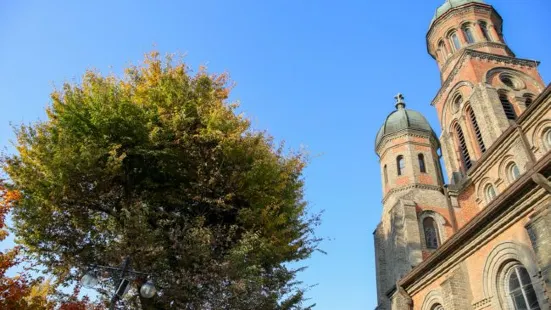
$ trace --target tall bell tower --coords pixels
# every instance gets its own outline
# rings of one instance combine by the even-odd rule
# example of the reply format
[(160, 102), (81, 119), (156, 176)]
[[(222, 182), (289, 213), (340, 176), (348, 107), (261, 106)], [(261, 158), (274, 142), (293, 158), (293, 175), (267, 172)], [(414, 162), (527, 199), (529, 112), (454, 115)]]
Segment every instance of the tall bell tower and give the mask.
[(545, 86), (537, 70), (538, 62), (517, 57), (506, 43), (503, 34), (503, 20), (496, 10), (482, 0), (447, 0), (437, 9), (426, 36), (428, 53), (436, 60), (441, 75), (441, 87), (432, 102), (437, 111), (442, 130), (440, 140), (443, 157), (449, 178), (452, 183), (460, 181), (501, 135), (505, 131), (513, 124)]
[(399, 93), (396, 98), (395, 110), (390, 113), (376, 135), (375, 150), (379, 158), (383, 191), (383, 210), (380, 223), (374, 233), (377, 273), (378, 309), (391, 309), (390, 305), (396, 298), (396, 282), (427, 257), (453, 233), (453, 219), (443, 191), (443, 179), (438, 154), (439, 142), (432, 128), (421, 113), (407, 108), (403, 96)]

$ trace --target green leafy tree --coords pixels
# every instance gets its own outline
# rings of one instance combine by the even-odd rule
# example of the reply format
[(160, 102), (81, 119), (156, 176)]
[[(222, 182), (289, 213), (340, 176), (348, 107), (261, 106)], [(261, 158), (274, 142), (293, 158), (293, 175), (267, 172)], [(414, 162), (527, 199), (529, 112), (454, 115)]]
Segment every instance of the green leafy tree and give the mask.
[[(285, 153), (282, 146), (275, 145), (268, 133), (252, 131), (248, 120), (236, 114), (236, 104), (227, 103), (230, 88), (227, 75), (209, 75), (203, 68), (193, 75), (182, 61), (161, 60), (156, 52), (146, 57), (143, 65), (128, 68), (123, 79), (112, 76), (104, 77), (93, 71), (86, 72), (80, 84), (65, 84), (62, 89), (52, 92), (47, 121), (17, 127), (17, 153), (3, 158), (4, 168), (22, 197), (14, 206), (13, 213), (17, 238), (62, 284), (77, 280), (90, 264), (114, 265), (130, 255), (134, 269), (153, 274), (160, 293), (151, 300), (141, 299), (135, 294), (128, 298), (125, 307), (140, 306), (145, 309), (306, 309), (303, 284), (296, 281), (297, 270), (289, 267), (309, 257), (320, 245), (312, 230), (319, 222), (319, 215), (308, 216), (303, 195), (302, 173), (306, 161), (303, 153)], [(147, 279), (136, 279), (138, 289)]]

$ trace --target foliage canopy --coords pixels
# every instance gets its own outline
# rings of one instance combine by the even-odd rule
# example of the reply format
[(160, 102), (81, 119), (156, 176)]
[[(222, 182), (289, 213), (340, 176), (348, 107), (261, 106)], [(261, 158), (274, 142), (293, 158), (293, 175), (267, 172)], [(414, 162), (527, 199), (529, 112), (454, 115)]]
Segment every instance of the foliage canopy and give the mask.
[[(126, 308), (141, 304), (144, 309), (304, 309), (304, 289), (296, 280), (297, 269), (290, 268), (288, 263), (302, 261), (318, 248), (319, 239), (314, 236), (313, 229), (319, 222), (319, 215), (308, 216), (304, 199), (302, 173), (306, 161), (303, 153), (288, 154), (266, 133), (251, 130), (249, 121), (236, 113), (237, 105), (226, 102), (230, 91), (227, 74), (213, 75), (202, 69), (192, 75), (183, 61), (162, 60), (156, 52), (145, 57), (144, 65), (128, 67), (122, 79), (112, 76), (105, 77), (93, 71), (86, 72), (80, 84), (67, 84), (52, 93), (46, 121), (17, 127), (16, 154), (3, 158), (4, 168), (21, 196), (13, 210), (16, 234), (28, 251), (63, 283), (69, 283), (81, 276), (90, 264), (111, 265), (119, 263), (129, 255), (134, 269), (153, 274), (160, 293), (152, 300), (129, 299)], [(147, 279), (137, 279), (138, 288)]]

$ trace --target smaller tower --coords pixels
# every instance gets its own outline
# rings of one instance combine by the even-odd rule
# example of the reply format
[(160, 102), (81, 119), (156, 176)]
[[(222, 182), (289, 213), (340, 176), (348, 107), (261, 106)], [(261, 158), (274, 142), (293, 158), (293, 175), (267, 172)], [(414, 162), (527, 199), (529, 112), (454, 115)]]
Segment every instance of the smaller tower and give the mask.
[(375, 148), (380, 161), (384, 201), (392, 198), (405, 189), (419, 187), (440, 190), (443, 183), (437, 152), (439, 145), (438, 139), (424, 116), (420, 113), (406, 108), (403, 95), (399, 93), (396, 97), (396, 110), (390, 113), (377, 134)]
[(376, 254), (378, 296), (380, 309), (390, 309), (392, 290), (396, 282), (435, 250), (452, 232), (451, 220), (446, 198), (443, 193), (443, 182), (438, 153), (439, 143), (433, 130), (421, 113), (406, 108), (403, 95), (396, 95), (396, 109), (389, 114), (376, 136), (375, 149), (379, 157), (383, 189), (383, 209), (381, 221), (374, 233)]

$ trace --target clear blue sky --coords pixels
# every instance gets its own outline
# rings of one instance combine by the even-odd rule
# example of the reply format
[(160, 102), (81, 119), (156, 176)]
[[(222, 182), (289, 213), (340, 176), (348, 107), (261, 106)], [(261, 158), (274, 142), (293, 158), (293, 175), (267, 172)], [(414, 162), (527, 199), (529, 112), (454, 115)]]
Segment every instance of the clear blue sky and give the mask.
[[(29, 122), (44, 118), (44, 108), (49, 102), (49, 94), (53, 86), (77, 79), (88, 68), (119, 73), (127, 64), (139, 62), (145, 53), (155, 48), (162, 53), (178, 52), (187, 54), (187, 62), (194, 68), (205, 63), (212, 72), (228, 71), (237, 85), (231, 98), (242, 102), (242, 108), (254, 121), (254, 128), (267, 130), (279, 140), (286, 140), (289, 146), (296, 149), (303, 145), (316, 155), (306, 172), (307, 196), (313, 210), (326, 210), (318, 234), (331, 239), (321, 245), (328, 255), (316, 254), (307, 263), (311, 267), (300, 277), (308, 284), (319, 284), (308, 293), (319, 310), (349, 310), (372, 309), (376, 306), (376, 295), (372, 233), (379, 220), (381, 209), (381, 192), (378, 161), (373, 149), (376, 131), (388, 113), (393, 110), (393, 96), (398, 92), (404, 93), (408, 107), (423, 112), (439, 132), (435, 111), (429, 104), (439, 87), (439, 77), (436, 64), (426, 52), (425, 37), (432, 14), (444, 0), (345, 1), (301, 0), (177, 1), (0, 1), (0, 146), (6, 146), (13, 136), (8, 122)], [(504, 32), (507, 43), (519, 57), (543, 61), (539, 70), (547, 84), (551, 78), (551, 45), (549, 41), (551, 25), (551, 2), (547, 0), (489, 0), (505, 20)]]

